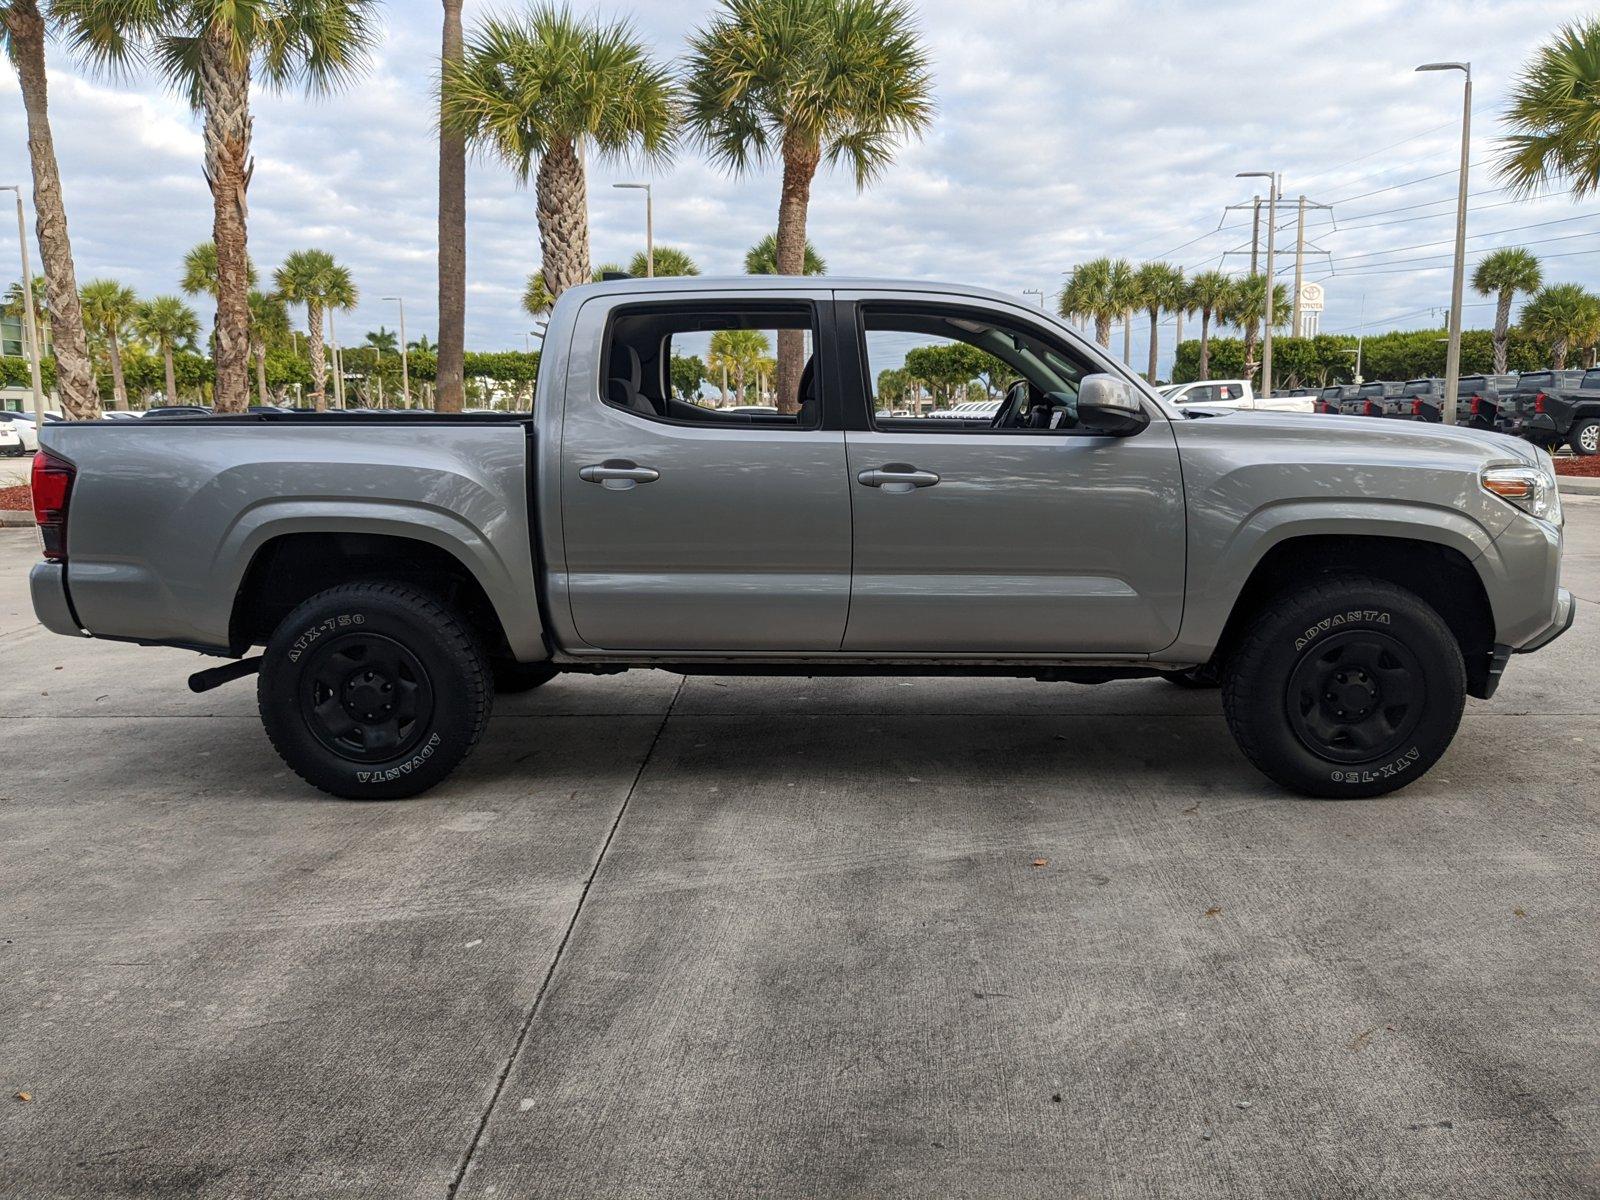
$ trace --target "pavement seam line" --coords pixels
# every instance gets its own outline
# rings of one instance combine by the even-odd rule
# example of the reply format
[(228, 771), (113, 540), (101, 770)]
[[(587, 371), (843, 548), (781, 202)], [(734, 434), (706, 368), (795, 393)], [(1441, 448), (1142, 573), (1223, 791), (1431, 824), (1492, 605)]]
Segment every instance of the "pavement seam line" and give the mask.
[(447, 1191), (447, 1197), (454, 1197), (464, 1181), (497, 1104), (530, 1032), (538, 1011), (572, 935), (584, 904), (640, 781), (653, 755), (687, 680), (685, 675), (680, 680), (633, 778), (586, 879), (563, 934), (496, 1081), (491, 1097), (481, 1116), (473, 1136), (460, 1161)]

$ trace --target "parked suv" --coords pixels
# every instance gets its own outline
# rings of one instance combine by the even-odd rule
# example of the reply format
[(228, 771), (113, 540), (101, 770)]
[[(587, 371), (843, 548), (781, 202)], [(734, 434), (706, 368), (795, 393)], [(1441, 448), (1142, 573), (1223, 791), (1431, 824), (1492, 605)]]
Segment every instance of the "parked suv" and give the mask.
[(1459, 380), (1456, 401), (1456, 422), (1460, 426), (1491, 430), (1498, 429), (1502, 397), (1508, 396), (1517, 384), (1517, 374), (1477, 375), (1464, 376)]
[[(1564, 379), (1554, 389), (1535, 396), (1529, 410), (1523, 417), (1522, 436), (1548, 447), (1565, 441), (1575, 455), (1584, 456), (1600, 455), (1600, 368), (1592, 368), (1582, 373), (1575, 386), (1569, 386)], [(1565, 377), (1572, 372), (1559, 372)]]
[(1526, 439), (1547, 449), (1559, 444), (1565, 431), (1558, 428), (1558, 416), (1564, 414), (1570, 418), (1570, 411), (1558, 399), (1564, 395), (1578, 390), (1586, 373), (1582, 370), (1545, 370), (1522, 373), (1509, 398), (1501, 404), (1500, 430)]

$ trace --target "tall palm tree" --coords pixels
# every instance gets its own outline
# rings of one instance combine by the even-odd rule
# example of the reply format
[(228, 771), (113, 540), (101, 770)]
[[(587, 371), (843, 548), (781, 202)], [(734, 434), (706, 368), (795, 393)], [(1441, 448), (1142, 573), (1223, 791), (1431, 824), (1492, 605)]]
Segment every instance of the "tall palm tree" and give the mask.
[(1600, 299), (1576, 284), (1559, 284), (1544, 287), (1529, 300), (1521, 314), (1521, 326), (1532, 335), (1550, 345), (1553, 368), (1565, 369), (1568, 352), (1575, 347), (1587, 349), (1600, 322)]
[(273, 87), (326, 94), (354, 77), (363, 66), (376, 37), (376, 0), (59, 0), (74, 12), (75, 41), (94, 59), (115, 66), (145, 54), (203, 117), (204, 164), (213, 202), (213, 236), (217, 258), (217, 308), (215, 330), (216, 411), (241, 412), (248, 406), (249, 326), (246, 192), (252, 171), (250, 93), (253, 76)]
[(289, 335), (290, 323), (286, 304), (279, 294), (251, 290), (248, 299), (251, 320), (250, 341), (252, 355), (255, 361), (258, 403), (264, 405), (270, 403), (267, 380), (267, 352), (270, 344), (282, 342)]
[(545, 284), (545, 278), (542, 270), (531, 273), (527, 278), (522, 298), (522, 309), (530, 316), (536, 318), (547, 316), (554, 305), (554, 300)]
[(1059, 299), (1059, 312), (1066, 318), (1094, 322), (1096, 340), (1105, 349), (1110, 350), (1112, 323), (1124, 313), (1133, 273), (1127, 260), (1102, 257), (1080, 264), (1074, 268)]
[[(215, 241), (205, 241), (197, 244), (186, 253), (182, 263), (180, 288), (190, 296), (209, 295), (214, 299), (218, 297), (220, 291), (218, 258)], [(253, 262), (246, 259), (246, 274), (248, 282), (253, 288), (259, 276)]]
[(1199, 380), (1209, 380), (1210, 327), (1213, 318), (1225, 313), (1232, 292), (1232, 281), (1219, 271), (1209, 271), (1197, 275), (1190, 281), (1189, 296), (1192, 308), (1201, 314), (1201, 332), (1199, 342)]
[[(766, 235), (746, 252), (744, 263), (745, 274), (753, 275), (779, 275), (777, 264), (777, 237), (775, 233)], [(827, 271), (827, 265), (808, 237), (804, 243), (801, 274), (809, 276), (825, 275)]]
[(165, 372), (165, 403), (172, 404), (177, 402), (177, 390), (173, 352), (176, 346), (189, 344), (198, 336), (200, 327), (197, 315), (179, 296), (164, 295), (155, 297), (139, 306), (134, 315), (134, 325), (139, 335), (157, 346), (163, 357)]
[(312, 380), (311, 400), (318, 411), (327, 410), (325, 384), (327, 374), (323, 314), (332, 293), (341, 283), (349, 285), (349, 274), (327, 251), (310, 249), (292, 252), (274, 274), (275, 289), (286, 303), (296, 303), (305, 305)]
[(81, 294), (81, 310), (86, 326), (105, 338), (113, 381), (113, 402), (116, 409), (127, 410), (129, 406), (121, 352), (121, 342), (139, 305), (133, 290), (113, 279), (97, 279), (85, 285)]
[(379, 356), (385, 353), (398, 353), (398, 341), (396, 333), (381, 325), (376, 331), (370, 331), (365, 335), (364, 342), (366, 346), (376, 351)]
[[(48, 282), (42, 274), (33, 277), (31, 289), (41, 351), (43, 352), (52, 346), (52, 330), (47, 300)], [(26, 318), (27, 305), (20, 281), (14, 281), (7, 288), (1, 310), (5, 316), (23, 322)]]
[[(1236, 325), (1243, 331), (1245, 359), (1244, 367), (1246, 378), (1253, 378), (1258, 364), (1256, 352), (1260, 342), (1266, 300), (1266, 276), (1259, 273), (1236, 278), (1232, 282), (1232, 294), (1226, 308), (1229, 323)], [(1275, 284), (1273, 288), (1273, 324), (1275, 330), (1291, 319), (1287, 284)]]
[(1483, 296), (1496, 295), (1497, 307), (1493, 336), (1493, 369), (1496, 374), (1506, 373), (1508, 356), (1508, 330), (1511, 309), (1516, 292), (1534, 293), (1543, 283), (1539, 259), (1524, 248), (1508, 247), (1493, 251), (1477, 264), (1472, 279), (1473, 289)]
[(1499, 176), (1523, 196), (1559, 181), (1567, 184), (1576, 200), (1600, 191), (1600, 19), (1599, 15), (1568, 24), (1525, 65), (1513, 89), (1505, 119), (1512, 132), (1505, 137), (1498, 165)]
[(735, 377), (735, 395), (738, 403), (747, 403), (746, 390), (747, 376), (753, 376), (761, 369), (762, 361), (772, 348), (764, 332), (753, 329), (727, 329), (714, 332), (709, 340), (707, 364), (710, 368), (723, 370), (724, 378), (730, 373)]
[(566, 9), (540, 3), (524, 17), (491, 17), (473, 31), (460, 66), (446, 65), (442, 88), (443, 127), (507, 164), (523, 184), (534, 174), (544, 280), (552, 298), (590, 278), (586, 178), (580, 143), (611, 159), (635, 152), (646, 160), (661, 161), (671, 152), (674, 120), (674, 90), (667, 69), (653, 61), (628, 24), (582, 19)]
[[(658, 277), (675, 277), (700, 275), (699, 268), (690, 255), (680, 248), (657, 244), (653, 250), (653, 274)], [(629, 263), (627, 273), (635, 277), (644, 277), (651, 264), (645, 251), (641, 250), (634, 255)]]
[(326, 279), (322, 302), (322, 306), (328, 322), (328, 339), (333, 365), (335, 399), (341, 408), (345, 406), (345, 378), (343, 352), (337, 336), (334, 317), (335, 312), (353, 310), (359, 302), (359, 291), (348, 268), (337, 266)]
[[(932, 120), (930, 65), (909, 4), (898, 0), (725, 0), (710, 22), (691, 37), (686, 83), (688, 124), (715, 159), (739, 174), (777, 155), (783, 170), (776, 238), (776, 265), (779, 274), (802, 275), (812, 181), (822, 160), (849, 167), (860, 190), (887, 167), (901, 138), (919, 135)], [(803, 344), (802, 330), (779, 331), (777, 380), (780, 409), (796, 411)]]
[(1159, 316), (1164, 311), (1172, 311), (1185, 301), (1185, 282), (1181, 269), (1168, 263), (1149, 262), (1140, 266), (1134, 274), (1133, 287), (1140, 303), (1148, 315), (1150, 324), (1147, 381), (1153, 385), (1157, 377)]
[(58, 393), (69, 415), (85, 420), (101, 415), (82, 314), (60, 177), (49, 119), (45, 46), (47, 31), (46, 15), (36, 0), (0, 0), (0, 46), (17, 72), (25, 116), (32, 177), (35, 225), (48, 302), (38, 310), (52, 319)]
[[(464, 405), (464, 339), (466, 278), (466, 138), (445, 121), (442, 89), (440, 101), (439, 159), (438, 248), (437, 282), (440, 343), (438, 347), (434, 403), (439, 412), (459, 412)], [(461, 70), (464, 58), (464, 37), (461, 0), (442, 0), (443, 11), (440, 79)]]

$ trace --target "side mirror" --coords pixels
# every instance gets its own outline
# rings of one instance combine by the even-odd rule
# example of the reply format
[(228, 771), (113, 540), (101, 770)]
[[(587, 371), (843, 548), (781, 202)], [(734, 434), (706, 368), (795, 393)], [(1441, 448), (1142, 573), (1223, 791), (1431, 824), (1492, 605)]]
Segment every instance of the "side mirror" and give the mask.
[(1128, 436), (1138, 433), (1148, 426), (1150, 420), (1135, 389), (1128, 382), (1108, 373), (1095, 373), (1084, 376), (1080, 383), (1077, 404), (1079, 424), (1113, 436)]

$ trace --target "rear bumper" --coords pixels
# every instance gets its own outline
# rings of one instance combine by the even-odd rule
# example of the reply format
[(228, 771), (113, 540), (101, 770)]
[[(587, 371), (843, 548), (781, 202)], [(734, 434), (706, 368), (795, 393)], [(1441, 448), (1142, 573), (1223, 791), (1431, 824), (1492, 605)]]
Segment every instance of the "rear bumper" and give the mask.
[(66, 589), (65, 565), (53, 562), (39, 562), (32, 568), (29, 578), (31, 598), (35, 614), (42, 625), (54, 633), (70, 636), (87, 636), (79, 624), (71, 606)]

